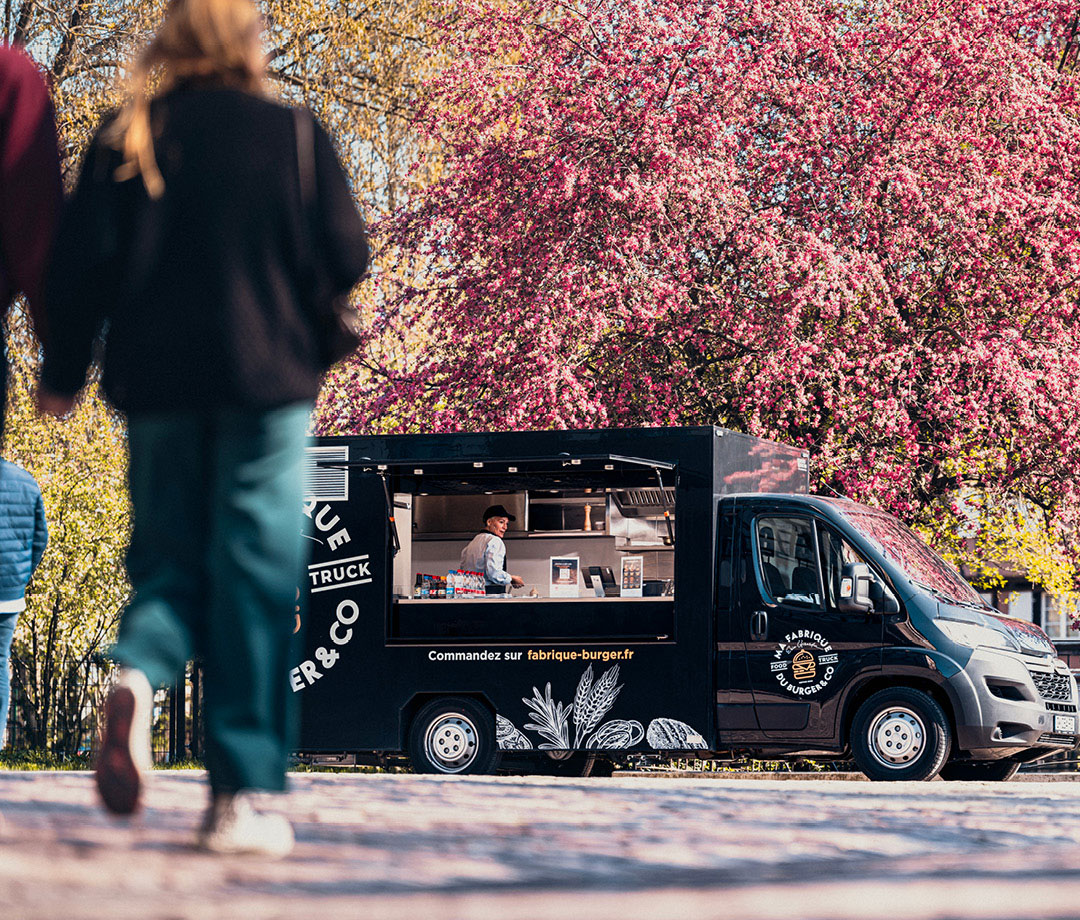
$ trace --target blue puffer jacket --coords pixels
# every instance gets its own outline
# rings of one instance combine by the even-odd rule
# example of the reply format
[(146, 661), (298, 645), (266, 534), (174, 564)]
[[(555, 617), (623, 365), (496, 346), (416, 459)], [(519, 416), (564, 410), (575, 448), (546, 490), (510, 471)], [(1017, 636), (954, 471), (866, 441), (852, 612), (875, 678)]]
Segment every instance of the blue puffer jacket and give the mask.
[(27, 583), (45, 551), (48, 536), (43, 501), (39, 487), (33, 476), (21, 468), (5, 460), (0, 460), (0, 601), (11, 601), (23, 598)]

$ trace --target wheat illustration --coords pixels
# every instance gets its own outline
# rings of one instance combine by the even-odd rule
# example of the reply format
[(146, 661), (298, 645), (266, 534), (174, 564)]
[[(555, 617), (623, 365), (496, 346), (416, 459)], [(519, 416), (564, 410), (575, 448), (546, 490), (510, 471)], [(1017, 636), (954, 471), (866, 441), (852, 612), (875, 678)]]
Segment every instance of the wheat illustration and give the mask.
[(586, 706), (589, 695), (593, 685), (594, 673), (591, 663), (581, 677), (575, 695), (573, 705), (573, 719), (576, 726), (580, 726), (580, 717)]
[[(619, 666), (616, 665), (604, 672), (596, 682), (592, 683), (592, 666), (590, 665), (578, 687), (573, 709), (573, 716), (575, 727), (575, 738), (574, 747), (579, 748), (582, 742), (611, 709), (622, 687), (618, 682)], [(587, 676), (589, 687), (582, 692)]]
[(568, 719), (570, 714), (570, 709), (552, 699), (550, 681), (545, 686), (545, 693), (543, 697), (535, 686), (533, 699), (522, 698), (522, 700), (531, 711), (536, 722), (525, 723), (524, 728), (535, 731), (550, 742), (539, 744), (538, 749), (546, 750), (557, 749), (569, 749)]

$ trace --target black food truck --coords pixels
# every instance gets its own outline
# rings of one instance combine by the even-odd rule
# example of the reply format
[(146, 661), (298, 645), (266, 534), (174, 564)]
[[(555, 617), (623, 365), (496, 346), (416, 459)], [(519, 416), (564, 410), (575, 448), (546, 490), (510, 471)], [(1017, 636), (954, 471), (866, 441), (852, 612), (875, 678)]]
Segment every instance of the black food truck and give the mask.
[[(292, 690), (301, 696), (301, 755), (359, 762), (409, 761), (416, 771), (447, 774), (488, 773), (498, 768), (577, 774), (636, 755), (658, 754), (721, 760), (747, 757), (852, 759), (869, 778), (883, 780), (1008, 779), (1022, 764), (1077, 745), (1077, 683), (1044, 633), (1031, 624), (997, 615), (957, 573), (896, 518), (851, 501), (808, 495), (808, 456), (802, 450), (712, 427), (688, 428), (320, 438), (309, 450), (311, 485), (304, 508), (312, 552), (304, 597), (305, 651), (291, 673)], [(462, 550), (484, 527), (484, 510), (496, 504), (506, 513), (504, 570), (524, 585), (502, 594), (485, 594), (484, 575), (462, 568)]]

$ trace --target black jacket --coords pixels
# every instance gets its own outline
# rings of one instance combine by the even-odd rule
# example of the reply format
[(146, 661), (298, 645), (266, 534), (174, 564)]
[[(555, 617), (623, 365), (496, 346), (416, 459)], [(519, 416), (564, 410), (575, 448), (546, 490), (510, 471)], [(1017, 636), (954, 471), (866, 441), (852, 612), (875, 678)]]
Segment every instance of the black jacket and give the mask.
[(366, 269), (369, 255), (365, 228), (327, 134), (316, 124), (313, 133), (315, 190), (305, 198), (301, 192), (299, 142), (292, 108), (231, 88), (192, 85), (175, 89), (151, 105), (156, 161), (166, 184), (163, 196), (151, 200), (139, 176), (120, 183), (113, 178), (121, 154), (102, 141), (103, 125), (89, 148), (75, 193), (66, 208), (48, 278), (46, 303), (51, 334), (42, 375), (45, 386), (60, 394), (75, 394), (84, 383), (96, 337), (105, 328), (103, 384), (112, 403), (129, 413), (234, 407), (269, 408), (316, 396), (322, 374), (334, 358), (335, 301), (351, 289)]

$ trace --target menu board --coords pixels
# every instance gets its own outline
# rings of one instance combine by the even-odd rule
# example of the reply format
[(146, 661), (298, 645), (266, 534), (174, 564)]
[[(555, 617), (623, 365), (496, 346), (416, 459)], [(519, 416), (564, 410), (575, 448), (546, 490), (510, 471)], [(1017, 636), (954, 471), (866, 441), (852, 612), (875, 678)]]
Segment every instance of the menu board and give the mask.
[(620, 582), (622, 597), (643, 597), (643, 556), (628, 555), (623, 557), (621, 563), (621, 577)]
[(578, 557), (550, 557), (550, 597), (579, 597), (579, 573), (580, 561)]

